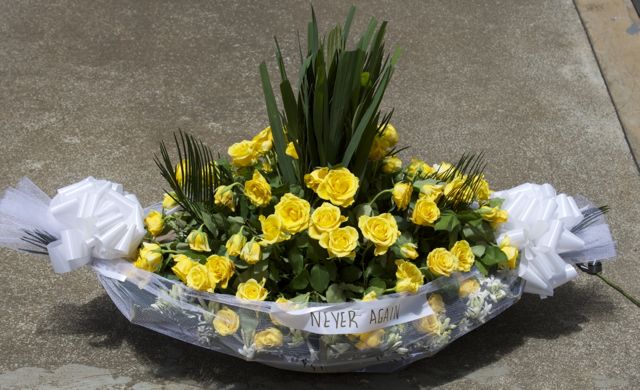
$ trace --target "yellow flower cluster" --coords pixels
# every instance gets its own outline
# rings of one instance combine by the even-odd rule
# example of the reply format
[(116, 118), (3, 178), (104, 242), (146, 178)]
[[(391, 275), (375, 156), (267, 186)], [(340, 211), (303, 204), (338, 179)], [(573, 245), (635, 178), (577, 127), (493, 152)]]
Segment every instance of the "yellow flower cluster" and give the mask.
[(398, 141), (398, 135), (394, 125), (388, 124), (378, 132), (374, 138), (372, 147), (369, 156), (370, 160), (382, 160), (397, 143)]
[(226, 289), (229, 281), (234, 274), (235, 270), (234, 263), (227, 257), (217, 255), (213, 255), (208, 257), (204, 265), (183, 254), (172, 256), (175, 264), (172, 268), (173, 273), (188, 286), (196, 290), (213, 292), (216, 287)]
[(350, 206), (354, 203), (356, 192), (357, 194), (359, 183), (359, 179), (346, 168), (329, 169), (325, 167), (319, 168), (304, 176), (307, 187), (315, 191), (320, 198), (329, 201), (334, 205), (342, 207), (346, 207)]

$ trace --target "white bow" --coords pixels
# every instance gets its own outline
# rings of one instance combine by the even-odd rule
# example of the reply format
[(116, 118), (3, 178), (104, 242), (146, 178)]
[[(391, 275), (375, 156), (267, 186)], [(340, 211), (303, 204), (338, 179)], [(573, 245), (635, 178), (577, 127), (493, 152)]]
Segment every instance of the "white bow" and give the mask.
[(577, 276), (575, 268), (563, 259), (559, 254), (583, 250), (585, 246), (585, 242), (569, 230), (582, 221), (584, 217), (573, 198), (564, 194), (557, 195), (555, 189), (549, 184), (540, 185), (527, 183), (511, 189), (493, 193), (493, 197), (501, 198), (505, 200), (502, 206), (508, 213), (508, 221), (497, 230), (499, 243), (507, 236), (511, 244), (519, 248), (521, 252), (521, 259), (518, 271), (520, 277), (527, 281), (523, 291), (538, 294), (543, 297), (553, 296), (553, 289), (571, 280)]
[(124, 192), (122, 185), (90, 177), (75, 184), (60, 189), (49, 205), (49, 212), (64, 228), (59, 234), (60, 239), (46, 246), (55, 272), (60, 273), (68, 272), (90, 262), (92, 258), (107, 259), (127, 258), (133, 255), (145, 234), (142, 208), (135, 195)]

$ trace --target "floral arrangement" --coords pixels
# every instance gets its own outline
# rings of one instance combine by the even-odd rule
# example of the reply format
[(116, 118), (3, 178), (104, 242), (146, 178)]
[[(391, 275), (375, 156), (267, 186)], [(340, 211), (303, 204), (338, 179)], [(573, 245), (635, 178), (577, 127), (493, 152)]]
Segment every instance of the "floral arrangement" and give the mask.
[(173, 155), (163, 142), (155, 161), (168, 186), (162, 202), (144, 212), (134, 196), (113, 183), (91, 178), (61, 189), (52, 200), (26, 179), (0, 201), (0, 214), (11, 221), (5, 233), (0, 228), (0, 244), (50, 256), (55, 272), (64, 272), (91, 263), (104, 287), (125, 316), (136, 323), (204, 347), (278, 367), (312, 371), (390, 370), (432, 354), (515, 303), (524, 291), (546, 296), (576, 275), (574, 264), (587, 271), (616, 254), (603, 216), (607, 208), (582, 204), (546, 185), (527, 184), (505, 191), (493, 192), (485, 177), (483, 155), (464, 154), (456, 163), (441, 162), (433, 165), (414, 158), (406, 166), (400, 158), (399, 134), (391, 122), (392, 112), (382, 113), (381, 102), (399, 56), (384, 54), (386, 24), (372, 20), (352, 49), (346, 45), (355, 11), (352, 7), (345, 22), (320, 39), (315, 14), (308, 26), (307, 51), (301, 53), (295, 93), (276, 39), (276, 57), (281, 80), (279, 86), (282, 108), (278, 108), (265, 62), (259, 66), (270, 124), (251, 139), (229, 145), (227, 159), (217, 157), (202, 141), (182, 132), (176, 134)]

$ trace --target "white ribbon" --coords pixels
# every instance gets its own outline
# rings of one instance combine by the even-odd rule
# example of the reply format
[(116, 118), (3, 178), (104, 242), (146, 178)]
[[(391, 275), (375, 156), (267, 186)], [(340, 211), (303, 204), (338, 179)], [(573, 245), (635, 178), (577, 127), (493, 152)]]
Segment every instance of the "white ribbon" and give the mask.
[(59, 232), (60, 239), (48, 245), (47, 249), (55, 272), (60, 273), (68, 272), (90, 262), (92, 258), (107, 259), (127, 258), (133, 255), (145, 234), (142, 208), (136, 197), (123, 191), (122, 185), (90, 177), (75, 184), (60, 189), (49, 205), (49, 213), (65, 228)]
[(575, 278), (577, 273), (574, 267), (563, 259), (559, 254), (583, 250), (585, 246), (585, 242), (569, 230), (575, 226), (584, 218), (574, 199), (566, 194), (558, 194), (550, 184), (541, 185), (526, 183), (511, 189), (494, 193), (493, 197), (501, 198), (505, 200), (502, 206), (508, 213), (508, 221), (497, 230), (499, 243), (507, 236), (512, 245), (518, 247), (521, 252), (521, 259), (518, 271), (520, 277), (526, 280), (524, 292), (538, 294), (542, 297), (553, 296), (553, 289)]

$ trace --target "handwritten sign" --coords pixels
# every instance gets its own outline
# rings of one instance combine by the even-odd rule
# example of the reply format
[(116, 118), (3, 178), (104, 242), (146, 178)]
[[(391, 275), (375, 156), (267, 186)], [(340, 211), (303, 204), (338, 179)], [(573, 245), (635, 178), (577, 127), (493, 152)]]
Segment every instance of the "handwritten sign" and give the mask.
[(287, 327), (325, 335), (336, 334), (346, 334), (363, 333), (395, 325), (413, 321), (426, 316), (433, 314), (433, 311), (427, 302), (425, 294), (419, 294), (380, 299), (375, 301), (342, 303), (330, 306), (326, 305), (295, 310), (289, 310), (285, 307), (280, 307), (271, 313), (272, 317)]

